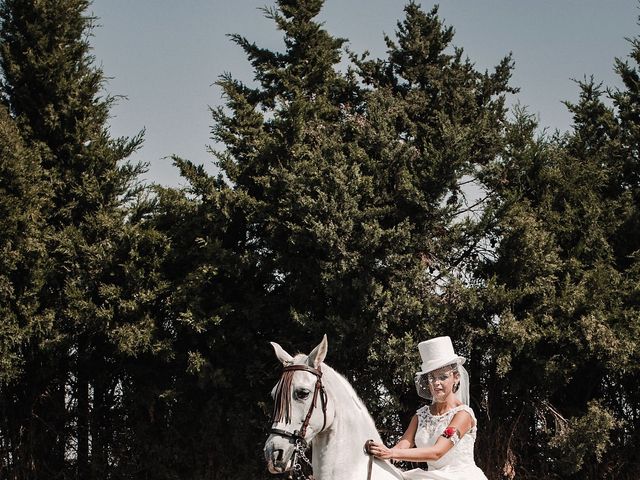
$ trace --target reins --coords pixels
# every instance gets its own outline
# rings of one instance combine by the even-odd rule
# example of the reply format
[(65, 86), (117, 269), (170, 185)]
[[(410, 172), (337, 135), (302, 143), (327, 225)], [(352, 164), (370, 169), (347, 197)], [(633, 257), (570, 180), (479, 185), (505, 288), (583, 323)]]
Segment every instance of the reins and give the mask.
[(364, 448), (364, 452), (368, 455), (367, 480), (371, 480), (372, 471), (374, 456), (371, 452), (370, 449), (371, 445), (375, 442), (374, 441), (370, 439), (365, 442)]

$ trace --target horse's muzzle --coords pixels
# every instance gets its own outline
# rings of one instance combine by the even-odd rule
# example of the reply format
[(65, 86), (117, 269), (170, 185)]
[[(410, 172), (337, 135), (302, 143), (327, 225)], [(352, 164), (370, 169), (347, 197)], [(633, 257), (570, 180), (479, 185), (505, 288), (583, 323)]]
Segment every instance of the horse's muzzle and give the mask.
[(284, 459), (284, 450), (278, 449), (269, 448), (264, 451), (267, 464), (268, 471), (272, 474), (281, 474), (287, 472), (290, 468), (288, 464), (288, 459)]

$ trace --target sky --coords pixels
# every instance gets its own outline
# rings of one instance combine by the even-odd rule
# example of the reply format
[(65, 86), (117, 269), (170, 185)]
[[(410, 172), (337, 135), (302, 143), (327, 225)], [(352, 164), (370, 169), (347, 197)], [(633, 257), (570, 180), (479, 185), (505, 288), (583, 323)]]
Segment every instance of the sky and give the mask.
[[(131, 158), (150, 164), (144, 180), (170, 186), (185, 185), (169, 156), (176, 155), (204, 165), (208, 172), (216, 172), (213, 158), (207, 147), (221, 148), (210, 139), (212, 120), (209, 108), (223, 104), (224, 100), (215, 82), (226, 71), (238, 79), (250, 83), (254, 76), (242, 50), (229, 39), (228, 34), (238, 33), (266, 48), (283, 51), (282, 34), (260, 9), (276, 5), (274, 0), (94, 0), (89, 12), (99, 18), (91, 40), (95, 61), (108, 78), (104, 92), (120, 99), (111, 112), (110, 129), (113, 136), (132, 136), (145, 129), (144, 146)], [(571, 116), (561, 101), (577, 101), (578, 89), (575, 81), (592, 75), (606, 86), (619, 88), (620, 82), (613, 69), (614, 57), (626, 58), (632, 48), (626, 39), (640, 35), (638, 23), (640, 4), (637, 0), (440, 0), (440, 15), (446, 24), (454, 27), (456, 34), (452, 43), (461, 48), (480, 71), (491, 69), (510, 51), (516, 64), (511, 84), (520, 88), (520, 93), (509, 98), (509, 105), (519, 103), (538, 116), (541, 126), (550, 130), (567, 131), (571, 124)], [(384, 34), (394, 36), (397, 22), (403, 18), (404, 0), (326, 0), (319, 18), (331, 35), (349, 39), (348, 47), (357, 54), (367, 50), (375, 57), (385, 57)], [(421, 1), (422, 8), (428, 10), (437, 2)]]

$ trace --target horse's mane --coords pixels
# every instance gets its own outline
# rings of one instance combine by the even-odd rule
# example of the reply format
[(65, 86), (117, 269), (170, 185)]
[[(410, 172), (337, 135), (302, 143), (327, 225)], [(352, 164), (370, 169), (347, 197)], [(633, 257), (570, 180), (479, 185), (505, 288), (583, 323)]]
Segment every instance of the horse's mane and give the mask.
[(330, 372), (330, 376), (334, 377), (336, 381), (340, 383), (345, 390), (338, 389), (344, 396), (354, 402), (357, 408), (368, 414), (368, 410), (363, 402), (347, 379), (343, 375), (339, 373), (329, 366), (323, 363), (323, 371), (327, 371)]
[[(346, 406), (352, 401), (354, 405), (371, 424), (372, 427), (375, 431), (375, 422), (369, 413), (367, 408), (350, 383), (345, 377), (330, 366), (323, 362), (320, 367), (323, 373), (323, 381), (333, 394), (341, 405)], [(294, 357), (294, 363), (300, 363), (301, 360), (306, 359), (306, 355), (299, 354)]]

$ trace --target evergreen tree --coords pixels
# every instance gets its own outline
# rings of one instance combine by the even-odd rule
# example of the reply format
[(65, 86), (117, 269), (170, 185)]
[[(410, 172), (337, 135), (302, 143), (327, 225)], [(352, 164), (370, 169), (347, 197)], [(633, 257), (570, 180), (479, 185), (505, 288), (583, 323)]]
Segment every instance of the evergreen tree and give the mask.
[[(407, 292), (417, 285), (410, 302), (421, 307), (405, 318), (405, 323), (397, 321), (407, 314), (398, 315), (396, 311), (388, 323), (393, 326), (375, 347), (382, 357), (396, 362), (398, 370), (394, 373), (403, 380), (399, 385), (384, 385), (398, 397), (404, 394), (402, 425), (406, 425), (415, 410), (415, 400), (410, 388), (417, 341), (436, 335), (450, 335), (459, 342), (458, 350), (467, 353), (474, 330), (481, 327), (477, 319), (459, 317), (461, 286), (468, 282), (469, 270), (475, 260), (485, 225), (477, 220), (477, 210), (483, 199), (472, 199), (477, 179), (486, 165), (502, 152), (506, 110), (504, 104), (506, 94), (517, 92), (508, 83), (512, 66), (510, 57), (503, 58), (491, 73), (477, 71), (462, 49), (452, 46), (454, 28), (444, 26), (438, 16), (438, 7), (424, 13), (414, 2), (405, 7), (406, 18), (398, 23), (397, 40), (386, 37), (389, 58), (381, 61), (354, 58), (365, 84), (372, 86), (365, 94), (365, 102), (371, 114), (372, 128), (362, 140), (362, 146), (379, 170), (378, 204), (384, 198), (392, 215), (385, 223), (401, 225), (410, 233), (403, 247), (409, 264), (394, 266), (403, 278)], [(398, 305), (399, 296), (391, 295), (388, 303)], [(475, 370), (475, 361), (482, 357), (471, 355), (471, 370)], [(472, 386), (475, 394), (480, 390)]]
[(495, 194), (485, 213), (494, 225), (489, 240), (495, 247), (478, 269), (481, 301), (468, 302), (479, 309), (469, 309), (468, 314), (485, 318), (486, 328), (477, 343), (485, 351), (484, 372), (485, 401), (491, 420), (486, 427), (487, 451), (494, 457), (485, 461), (498, 467), (494, 475), (555, 478), (635, 478), (637, 474), (637, 363), (638, 299), (637, 162), (634, 156), (635, 122), (626, 107), (632, 106), (635, 69), (620, 61), (616, 64), (628, 90), (611, 92), (616, 110), (603, 103), (604, 90), (592, 80), (581, 81), (579, 102), (567, 104), (574, 117), (573, 130), (564, 136), (537, 135), (537, 123), (521, 111), (509, 129), (506, 154), (484, 172), (487, 185)]
[[(323, 3), (317, 0), (281, 1), (267, 14), (284, 34), (285, 52), (268, 51), (237, 35), (232, 39), (243, 48), (254, 68), (256, 83), (249, 86), (226, 74), (219, 81), (227, 100), (226, 108), (214, 109), (213, 138), (224, 144), (226, 150), (216, 153), (223, 175), (213, 179), (186, 160), (176, 160), (190, 186), (181, 194), (170, 189), (161, 191), (157, 228), (166, 234), (174, 247), (164, 269), (174, 288), (164, 317), (172, 320), (166, 327), (175, 334), (175, 388), (170, 407), (172, 413), (167, 432), (195, 432), (183, 449), (185, 462), (197, 470), (206, 460), (208, 473), (220, 478), (258, 476), (265, 470), (261, 460), (246, 462), (264, 441), (270, 406), (266, 395), (277, 379), (278, 367), (266, 342), (273, 339), (295, 348), (313, 345), (324, 332), (330, 336), (329, 362), (351, 380), (385, 431), (399, 433), (416, 407), (411, 378), (416, 363), (415, 344), (429, 335), (451, 333), (447, 306), (457, 300), (448, 293), (456, 268), (461, 270), (477, 232), (474, 222), (458, 220), (465, 207), (461, 182), (500, 151), (510, 60), (506, 58), (492, 74), (477, 72), (461, 51), (450, 46), (452, 30), (442, 25), (435, 10), (427, 14), (411, 4), (398, 32), (398, 47), (391, 44), (388, 61), (355, 58), (357, 68), (342, 72), (339, 67), (344, 40), (331, 37), (315, 19)], [(194, 423), (190, 412), (200, 412), (200, 424)], [(181, 373), (188, 370), (198, 374), (190, 378)]]
[[(94, 66), (88, 41), (93, 20), (87, 13), (88, 0), (7, 0), (0, 3), (0, 63), (3, 101), (29, 150), (39, 153), (34, 160), (24, 161), (22, 169), (28, 169), (30, 177), (19, 178), (18, 172), (5, 170), (7, 185), (32, 178), (39, 202), (31, 201), (28, 188), (20, 194), (30, 216), (38, 221), (36, 233), (23, 229), (21, 244), (36, 239), (46, 261), (32, 293), (22, 295), (21, 303), (30, 301), (29, 309), (20, 313), (20, 323), (39, 326), (13, 345), (22, 367), (3, 383), (3, 423), (8, 424), (12, 451), (4, 459), (3, 470), (9, 478), (75, 477), (80, 478), (100, 478), (108, 476), (107, 464), (114, 437), (109, 425), (123, 423), (118, 406), (123, 380), (122, 365), (129, 356), (152, 349), (154, 323), (143, 313), (153, 297), (153, 275), (147, 275), (161, 252), (155, 248), (162, 243), (143, 226), (134, 201), (141, 191), (134, 182), (142, 167), (122, 162), (139, 146), (142, 137), (111, 139), (106, 122), (112, 99), (102, 96), (104, 74)], [(11, 279), (14, 290), (30, 279), (25, 273), (21, 279)]]

